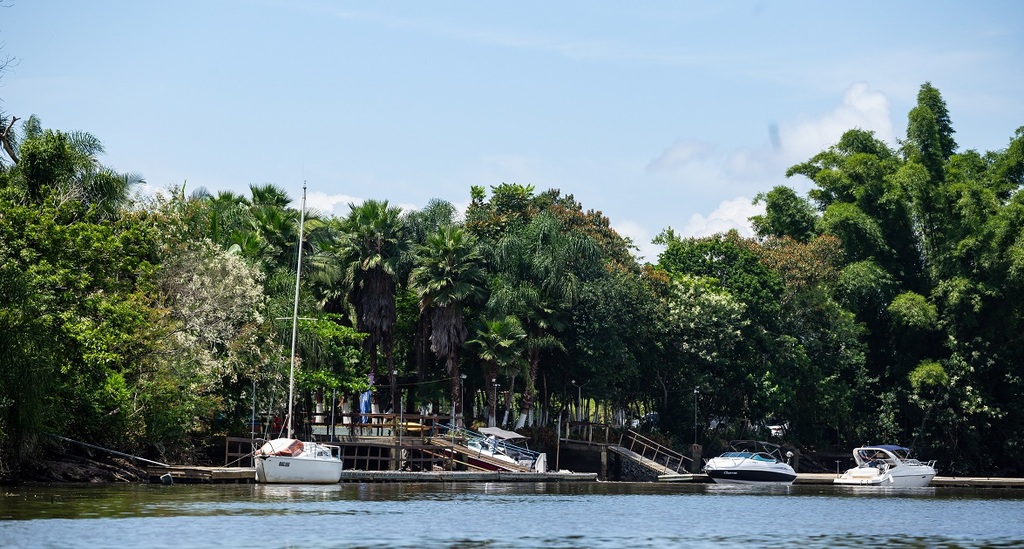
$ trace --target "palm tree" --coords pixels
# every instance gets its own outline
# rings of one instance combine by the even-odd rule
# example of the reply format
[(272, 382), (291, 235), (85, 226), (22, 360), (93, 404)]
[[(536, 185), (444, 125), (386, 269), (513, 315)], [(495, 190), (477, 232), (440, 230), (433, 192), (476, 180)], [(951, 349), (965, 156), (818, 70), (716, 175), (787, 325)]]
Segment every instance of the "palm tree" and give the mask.
[(207, 226), (203, 227), (204, 233), (209, 235), (210, 240), (233, 253), (242, 252), (248, 248), (240, 243), (248, 238), (241, 236), (242, 229), (248, 227), (247, 212), (248, 202), (244, 196), (231, 191), (220, 191), (215, 195), (211, 194), (206, 188), (201, 187), (192, 192), (190, 199), (197, 201), (205, 207)]
[[(404, 216), (410, 232), (410, 237), (417, 248), (426, 244), (427, 238), (446, 226), (456, 224), (457, 210), (451, 203), (438, 199), (431, 199), (423, 209), (409, 212)], [(421, 384), (426, 380), (429, 358), (432, 353), (430, 339), (431, 333), (430, 310), (420, 308), (416, 324), (416, 330), (412, 345), (418, 380)]]
[(474, 339), (468, 342), (474, 347), (485, 368), (484, 376), (487, 396), (489, 403), (489, 411), (488, 426), (495, 426), (497, 407), (495, 384), (500, 375), (514, 373), (522, 363), (522, 352), (527, 335), (519, 321), (513, 315), (497, 320), (485, 320), (478, 330)]
[[(94, 136), (86, 132), (65, 132), (43, 129), (40, 120), (34, 115), (22, 124), (22, 139), (11, 133), (13, 126), (3, 127), (5, 149), (20, 171), (20, 176), (31, 200), (41, 200), (45, 188), (47, 193), (60, 201), (78, 201), (89, 208), (102, 219), (110, 219), (116, 217), (129, 201), (131, 187), (145, 181), (138, 173), (119, 173), (101, 164), (98, 157), (104, 152), (103, 144)], [(19, 150), (12, 149), (16, 144)]]
[(395, 322), (397, 316), (395, 299), (399, 277), (410, 260), (411, 241), (399, 208), (389, 206), (387, 201), (368, 200), (361, 205), (350, 204), (351, 211), (343, 223), (344, 232), (338, 249), (339, 259), (346, 270), (345, 278), (352, 295), (350, 301), (355, 306), (358, 330), (368, 334), (365, 343), (373, 377), (378, 378), (378, 353), (383, 352), (390, 378), (392, 407), (397, 401), (397, 379), (393, 355)]
[(494, 261), (496, 274), (495, 289), (488, 306), (492, 311), (519, 317), (527, 334), (526, 350), (529, 364), (517, 428), (523, 427), (536, 396), (536, 386), (541, 350), (564, 348), (555, 335), (564, 328), (565, 319), (571, 307), (578, 300), (582, 279), (599, 266), (599, 252), (592, 239), (577, 231), (566, 232), (557, 218), (545, 211), (536, 216), (520, 231), (508, 234), (499, 241), (495, 251)]
[(441, 228), (435, 233), (427, 237), (426, 243), (420, 247), (416, 266), (411, 275), (411, 282), (416, 289), (422, 313), (429, 314), (431, 349), (437, 357), (445, 360), (446, 371), (450, 377), (450, 394), (456, 416), (461, 417), (461, 403), (459, 397), (459, 351), (468, 335), (463, 318), (463, 306), (483, 296), (483, 286), (486, 282), (480, 253), (475, 238), (459, 227), (450, 225)]

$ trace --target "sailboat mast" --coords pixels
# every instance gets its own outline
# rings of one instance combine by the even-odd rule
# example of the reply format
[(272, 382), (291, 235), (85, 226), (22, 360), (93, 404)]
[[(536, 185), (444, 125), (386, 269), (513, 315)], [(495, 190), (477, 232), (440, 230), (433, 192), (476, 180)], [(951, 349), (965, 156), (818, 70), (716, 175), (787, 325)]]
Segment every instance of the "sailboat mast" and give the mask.
[(294, 387), (294, 378), (296, 362), (296, 348), (298, 315), (300, 282), (302, 251), (302, 241), (304, 229), (304, 218), (306, 195), (306, 186), (304, 181), (303, 188), (303, 194), (300, 212), (300, 222), (298, 235), (297, 254), (297, 262), (294, 295), (290, 369), (289, 378), (289, 391), (287, 421), (287, 438), (293, 438), (292, 418)]

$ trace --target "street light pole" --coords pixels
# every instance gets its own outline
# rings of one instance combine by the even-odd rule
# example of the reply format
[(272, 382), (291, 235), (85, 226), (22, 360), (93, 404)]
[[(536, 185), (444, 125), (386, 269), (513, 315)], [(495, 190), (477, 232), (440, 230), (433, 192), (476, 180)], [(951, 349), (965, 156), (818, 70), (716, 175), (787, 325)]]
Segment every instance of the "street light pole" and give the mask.
[(461, 425), (465, 427), (465, 416), (464, 407), (465, 403), (464, 394), (464, 385), (467, 374), (460, 374), (460, 394), (461, 398), (459, 404), (459, 410), (461, 414)]
[(492, 427), (497, 426), (497, 390), (499, 385), (496, 381), (496, 378), (492, 378), (493, 397), (492, 402), (491, 425)]
[(577, 417), (578, 421), (583, 421), (582, 410), (582, 399), (581, 392), (582, 386), (590, 382), (588, 381), (577, 385), (576, 380), (571, 380), (572, 385), (577, 387), (578, 391), (577, 410)]
[(697, 406), (697, 400), (700, 388), (696, 385), (693, 392), (694, 412), (694, 444), (697, 444), (698, 421)]
[(577, 421), (582, 421), (582, 409), (581, 390), (581, 386), (577, 384), (575, 379), (571, 380), (572, 385), (577, 387), (578, 391), (577, 406)]

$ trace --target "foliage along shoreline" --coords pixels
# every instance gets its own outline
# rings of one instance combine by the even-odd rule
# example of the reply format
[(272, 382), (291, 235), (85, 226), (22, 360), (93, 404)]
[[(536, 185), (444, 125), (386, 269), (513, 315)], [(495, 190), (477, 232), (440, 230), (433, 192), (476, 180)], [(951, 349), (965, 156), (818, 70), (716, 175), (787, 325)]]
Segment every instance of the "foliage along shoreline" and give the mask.
[[(438, 200), (419, 211), (403, 212), (384, 201), (368, 200), (340, 217), (311, 214), (304, 230), (298, 410), (308, 413), (339, 398), (353, 404), (369, 388), (381, 410), (464, 412), (481, 422), (549, 426), (559, 417), (585, 417), (600, 421), (652, 420), (643, 426), (681, 448), (695, 439), (711, 450), (730, 438), (766, 436), (766, 424), (785, 425), (784, 440), (809, 450), (848, 449), (862, 443), (900, 443), (939, 463), (944, 474), (1020, 475), (1024, 456), (1024, 310), (1024, 127), (1011, 137), (1005, 150), (983, 152), (960, 149), (940, 91), (925, 83), (908, 117), (907, 138), (894, 150), (867, 131), (852, 128), (834, 145), (786, 171), (815, 183), (807, 198), (782, 185), (758, 195), (767, 212), (753, 219), (754, 239), (731, 233), (687, 239), (666, 228), (656, 240), (666, 246), (656, 264), (639, 264), (633, 244), (612, 230), (608, 219), (559, 191), (519, 184), (473, 187), (466, 212)], [(252, 185), (249, 195), (173, 188), (153, 198), (132, 194), (141, 177), (101, 165), (102, 143), (89, 133), (46, 129), (36, 116), (20, 123), (0, 112), (4, 132), (0, 169), (0, 477), (17, 478), (52, 447), (48, 432), (167, 462), (195, 462), (213, 436), (248, 434), (252, 407), (277, 414), (285, 396), (298, 217), (291, 198), (275, 185)]]

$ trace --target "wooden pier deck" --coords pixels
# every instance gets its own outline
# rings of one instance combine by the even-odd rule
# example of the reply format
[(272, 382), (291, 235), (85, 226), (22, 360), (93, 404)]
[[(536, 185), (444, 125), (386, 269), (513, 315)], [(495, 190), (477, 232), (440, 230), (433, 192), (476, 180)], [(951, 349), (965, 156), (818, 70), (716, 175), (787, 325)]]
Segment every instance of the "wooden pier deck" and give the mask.
[[(935, 476), (929, 484), (929, 487), (959, 487), (978, 488), (982, 487), (1003, 488), (1024, 488), (1024, 478), (966, 477), (957, 477)], [(833, 479), (841, 476), (833, 473), (799, 473), (794, 484), (833, 484)]]
[(169, 483), (165, 479), (169, 479), (173, 482), (188, 483), (248, 483), (255, 482), (255, 467), (223, 467), (189, 466), (185, 465), (164, 467), (150, 465), (147, 469), (147, 475), (150, 481), (156, 483)]
[[(952, 487), (975, 488), (1024, 488), (1024, 478), (988, 477), (951, 477), (937, 476), (930, 482), (929, 487)], [(832, 485), (834, 479), (840, 476), (834, 473), (798, 473), (794, 485)], [(696, 483), (710, 483), (714, 482), (705, 474), (692, 474), (692, 481)]]
[(421, 472), (399, 471), (366, 471), (351, 470), (342, 472), (341, 482), (496, 482), (584, 482), (597, 480), (597, 473), (553, 472), (540, 473), (536, 472), (502, 471), (437, 471)]
[[(563, 471), (545, 473), (513, 471), (384, 471), (344, 470), (340, 482), (344, 483), (359, 482), (581, 482), (597, 480), (597, 473), (579, 473)], [(255, 469), (250, 467), (150, 466), (147, 470), (150, 483), (255, 483)]]
[[(597, 482), (597, 473), (581, 473), (562, 471), (544, 473), (509, 471), (382, 471), (344, 470), (340, 482), (344, 483), (365, 482)], [(255, 469), (251, 467), (151, 466), (147, 469), (150, 482), (159, 483), (168, 475), (170, 480), (177, 483), (255, 483)], [(1024, 489), (1024, 478), (968, 477), (948, 477), (938, 476), (931, 481), (929, 487), (992, 488), (1007, 488)], [(832, 485), (837, 475), (833, 473), (799, 473), (794, 485)], [(678, 482), (709, 483), (713, 482), (706, 474), (692, 474), (666, 475), (662, 481)]]

